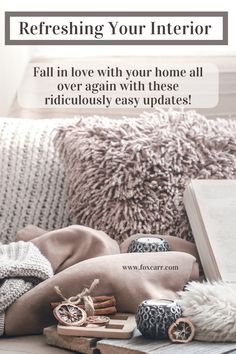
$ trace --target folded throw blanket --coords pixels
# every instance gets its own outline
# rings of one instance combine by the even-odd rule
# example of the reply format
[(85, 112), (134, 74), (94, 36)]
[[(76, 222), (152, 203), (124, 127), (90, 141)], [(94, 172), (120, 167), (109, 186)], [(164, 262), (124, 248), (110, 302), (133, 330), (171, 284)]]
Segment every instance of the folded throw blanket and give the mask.
[(16, 241), (21, 241), (19, 240), (26, 241), (30, 241), (37, 237), (38, 237), (48, 232), (48, 231), (45, 230), (34, 225), (28, 224), (30, 225), (28, 225), (22, 229), (18, 230), (16, 234)]
[(40, 251), (33, 243), (20, 241), (11, 243), (8, 245), (1, 245), (0, 248), (0, 335), (3, 335), (4, 329), (4, 313), (9, 306), (15, 302), (15, 300), (31, 289), (40, 282), (47, 279), (53, 275), (53, 271), (50, 262), (42, 255)]

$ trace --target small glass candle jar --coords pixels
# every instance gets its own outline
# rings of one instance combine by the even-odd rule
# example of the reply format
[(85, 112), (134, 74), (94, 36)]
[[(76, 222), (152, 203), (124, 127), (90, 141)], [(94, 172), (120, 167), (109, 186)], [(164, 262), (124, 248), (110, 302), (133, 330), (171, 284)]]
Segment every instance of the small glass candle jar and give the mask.
[(129, 246), (127, 251), (128, 253), (141, 252), (164, 252), (169, 251), (169, 246), (166, 240), (160, 237), (153, 237), (142, 235), (144, 236), (137, 237), (136, 239), (132, 240)]
[(168, 338), (168, 330), (171, 324), (175, 322), (177, 318), (181, 317), (182, 313), (181, 307), (174, 301), (170, 300), (163, 299), (157, 300), (153, 299), (149, 299), (142, 302), (139, 306), (136, 315), (136, 319), (137, 327), (143, 336), (154, 339), (164, 339)]

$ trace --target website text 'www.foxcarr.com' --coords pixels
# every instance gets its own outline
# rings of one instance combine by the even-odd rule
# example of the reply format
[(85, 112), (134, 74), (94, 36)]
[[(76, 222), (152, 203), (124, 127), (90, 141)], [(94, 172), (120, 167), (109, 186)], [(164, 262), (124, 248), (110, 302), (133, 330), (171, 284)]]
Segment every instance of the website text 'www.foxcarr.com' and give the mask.
[(159, 271), (166, 271), (170, 270), (172, 271), (176, 271), (180, 268), (176, 265), (151, 265), (141, 264), (139, 265), (122, 265), (122, 269), (125, 270), (142, 270)]

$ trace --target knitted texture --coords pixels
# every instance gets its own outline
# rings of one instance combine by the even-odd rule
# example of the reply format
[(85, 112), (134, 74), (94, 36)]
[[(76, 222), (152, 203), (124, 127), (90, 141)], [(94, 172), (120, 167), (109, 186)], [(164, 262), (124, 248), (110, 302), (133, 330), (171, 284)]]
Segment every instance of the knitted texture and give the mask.
[(53, 271), (51, 265), (47, 259), (42, 255), (40, 251), (33, 243), (29, 242), (20, 241), (11, 243), (8, 245), (1, 245), (0, 248), (0, 335), (2, 335), (4, 331), (4, 311), (17, 299), (40, 282), (47, 279), (53, 275)]
[(0, 241), (5, 243), (15, 240), (16, 231), (28, 224), (33, 224), (48, 230), (61, 228), (70, 224), (67, 203), (67, 191), (64, 180), (64, 170), (53, 147), (52, 140), (55, 133), (53, 129), (64, 121), (59, 119), (53, 120), (42, 120), (20, 119), (1, 118), (0, 123)]
[(5, 317), (5, 313), (3, 312), (4, 313), (0, 313), (0, 335), (1, 337), (4, 333), (4, 329)]
[(31, 242), (18, 241), (20, 242), (13, 242), (7, 245), (0, 245), (0, 279), (8, 278), (21, 277), (33, 277), (36, 278), (31, 281), (44, 280), (48, 278), (53, 275), (53, 271), (49, 262), (41, 253), (37, 247)]
[(33, 288), (33, 284), (30, 282), (23, 279), (17, 278), (13, 278), (11, 279), (7, 279), (3, 281), (2, 285), (0, 285), (0, 313), (4, 313), (4, 312), (15, 300), (21, 296), (26, 292)]
[(167, 234), (193, 241), (183, 202), (183, 192), (191, 178), (214, 179), (236, 178), (236, 122), (229, 120), (209, 120), (193, 111), (184, 113), (172, 111), (168, 112), (155, 111), (151, 113), (146, 113), (138, 118), (111, 119), (103, 117), (93, 117), (83, 118), (75, 125), (68, 125), (59, 129), (55, 138), (55, 142), (64, 161), (69, 185), (70, 212), (74, 222), (102, 230), (118, 241), (123, 240), (133, 234), (140, 233)]

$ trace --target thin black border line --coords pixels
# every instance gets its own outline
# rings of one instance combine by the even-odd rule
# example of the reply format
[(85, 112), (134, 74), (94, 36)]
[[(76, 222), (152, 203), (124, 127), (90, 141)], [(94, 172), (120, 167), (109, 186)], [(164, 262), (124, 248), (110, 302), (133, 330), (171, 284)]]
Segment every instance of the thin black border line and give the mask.
[(146, 17), (144, 16), (153, 17), (151, 16), (158, 17), (179, 17), (183, 16), (192, 17), (222, 17), (229, 12), (224, 11), (206, 12), (192, 12), (186, 11), (180, 12), (182, 11), (175, 12), (169, 11), (171, 12), (130, 12), (91, 12), (64, 12), (60, 11), (60, 12), (47, 11), (39, 12), (35, 11), (31, 12), (32, 11), (27, 11), (11, 12), (4, 12), (13, 16), (18, 17), (24, 16), (28, 17), (29, 16), (39, 17), (46, 16), (57, 17), (61, 16), (62, 17), (66, 16), (75, 17), (79, 16), (98, 17), (108, 16), (121, 17)]
[[(228, 45), (228, 12), (24, 12), (5, 12), (5, 45)], [(154, 17), (223, 17), (223, 24), (222, 28), (223, 32), (223, 40), (96, 40), (24, 40), (10, 40), (10, 17), (42, 17), (44, 16), (51, 17), (67, 17), (65, 16), (74, 17), (82, 16), (91, 17), (104, 17), (108, 16), (119, 17), (146, 17), (144, 16)]]
[(168, 43), (163, 43), (164, 40), (126, 40), (115, 40), (111, 42), (110, 40), (100, 40), (102, 41), (96, 40), (56, 40), (52, 43), (47, 40), (11, 40), (10, 44), (15, 45), (50, 45), (48, 44), (55, 45), (138, 45), (194, 45), (222, 45), (222, 40), (211, 40), (211, 44), (210, 42), (204, 43), (208, 40), (195, 40), (194, 42), (191, 40), (168, 40)]

